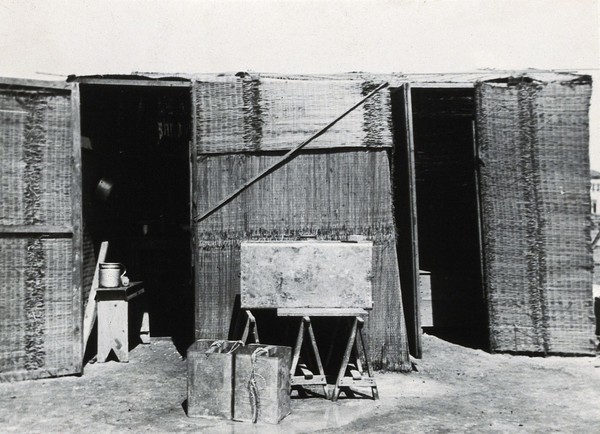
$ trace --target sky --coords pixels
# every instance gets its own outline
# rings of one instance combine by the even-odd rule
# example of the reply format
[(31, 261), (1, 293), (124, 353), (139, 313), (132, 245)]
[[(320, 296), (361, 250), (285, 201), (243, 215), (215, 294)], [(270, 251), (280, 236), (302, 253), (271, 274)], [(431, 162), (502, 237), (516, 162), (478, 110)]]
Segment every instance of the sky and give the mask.
[(532, 68), (575, 71), (591, 74), (598, 86), (592, 97), (591, 118), (591, 165), (600, 171), (600, 67), (599, 2), (595, 0), (424, 0), (298, 1), (252, 0), (240, 1), (178, 0), (30, 1), (0, 0), (0, 76), (51, 79), (70, 74), (129, 73), (134, 71), (155, 72), (207, 72), (244, 71), (295, 73), (336, 73), (352, 71), (419, 73), (468, 72), (484, 68), (503, 69), (521, 69)]

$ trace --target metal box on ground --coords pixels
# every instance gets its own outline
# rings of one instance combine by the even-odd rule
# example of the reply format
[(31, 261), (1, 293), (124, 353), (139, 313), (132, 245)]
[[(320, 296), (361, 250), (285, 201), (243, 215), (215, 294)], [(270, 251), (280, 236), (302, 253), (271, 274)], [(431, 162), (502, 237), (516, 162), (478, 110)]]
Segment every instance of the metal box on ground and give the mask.
[(275, 424), (291, 413), (290, 382), (291, 347), (254, 344), (237, 349), (235, 357), (234, 404), (233, 419), (239, 421), (255, 421)]
[(187, 378), (188, 382), (187, 401), (187, 416), (192, 417), (201, 417), (231, 419), (233, 414), (232, 402), (233, 386), (234, 352), (240, 344), (238, 341), (216, 341), (212, 339), (200, 339), (190, 346), (187, 352)]

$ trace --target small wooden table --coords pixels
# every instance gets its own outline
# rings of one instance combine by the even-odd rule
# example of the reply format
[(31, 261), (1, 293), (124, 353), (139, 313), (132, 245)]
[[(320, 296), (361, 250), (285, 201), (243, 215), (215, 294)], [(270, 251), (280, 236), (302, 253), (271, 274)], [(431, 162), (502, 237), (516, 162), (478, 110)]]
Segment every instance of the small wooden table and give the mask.
[(128, 330), (128, 301), (144, 293), (143, 282), (131, 282), (128, 286), (109, 288), (96, 288), (96, 300), (98, 303), (98, 339), (97, 362), (105, 362), (112, 349), (119, 362), (128, 362), (129, 343)]

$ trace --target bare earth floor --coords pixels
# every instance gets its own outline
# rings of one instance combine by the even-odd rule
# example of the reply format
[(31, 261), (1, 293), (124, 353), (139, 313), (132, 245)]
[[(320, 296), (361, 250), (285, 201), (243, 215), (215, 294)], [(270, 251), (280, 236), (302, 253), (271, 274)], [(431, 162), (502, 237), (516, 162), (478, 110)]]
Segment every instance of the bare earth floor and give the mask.
[(154, 339), (151, 345), (139, 346), (132, 350), (129, 363), (112, 362), (86, 365), (84, 376), (0, 384), (0, 432), (241, 432), (392, 432), (415, 433), (443, 432), (600, 433), (600, 361), (598, 357), (570, 358), (532, 358), (524, 356), (495, 355), (454, 345), (430, 336), (424, 335), (424, 359), (418, 363), (419, 372), (408, 374), (377, 374), (381, 400), (364, 399), (341, 399), (335, 403), (320, 398), (296, 399), (292, 400), (292, 413), (278, 425), (269, 425), (187, 418), (182, 405), (186, 396), (185, 363), (169, 339)]

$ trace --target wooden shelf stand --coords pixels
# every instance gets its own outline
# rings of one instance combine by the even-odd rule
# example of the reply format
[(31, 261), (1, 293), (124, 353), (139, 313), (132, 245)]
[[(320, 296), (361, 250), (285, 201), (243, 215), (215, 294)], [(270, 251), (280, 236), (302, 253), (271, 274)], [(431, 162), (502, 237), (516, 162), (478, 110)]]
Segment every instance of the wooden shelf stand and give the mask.
[[(112, 350), (119, 362), (128, 362), (129, 344), (128, 327), (128, 302), (132, 299), (144, 293), (143, 282), (132, 282), (128, 286), (109, 288), (97, 288), (96, 292), (98, 327), (98, 339), (97, 362), (105, 362)], [(148, 326), (145, 312), (140, 335), (141, 343), (149, 343), (149, 330), (144, 330)]]

